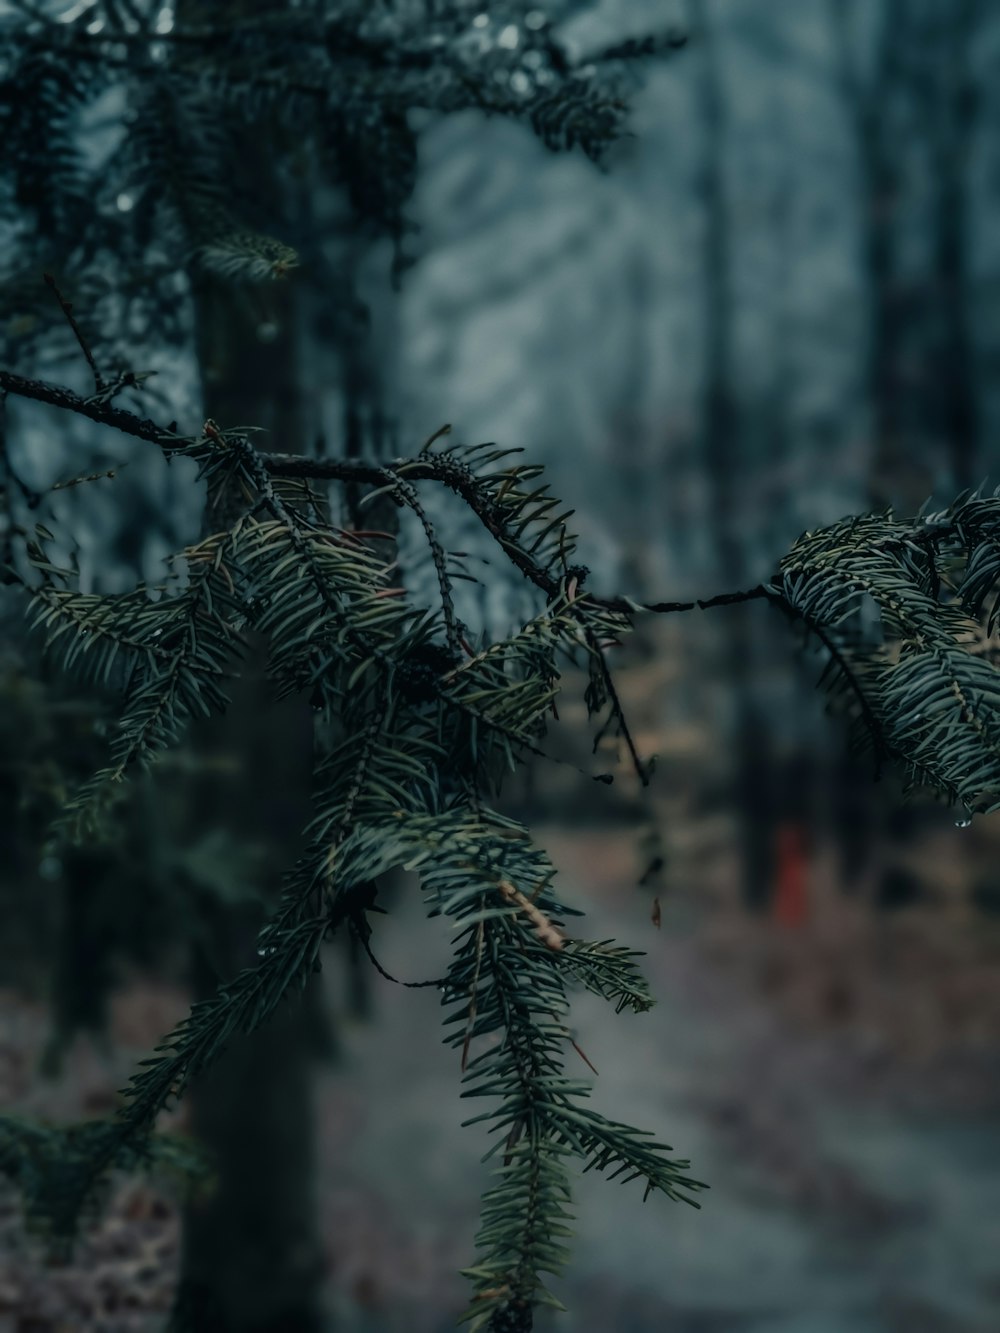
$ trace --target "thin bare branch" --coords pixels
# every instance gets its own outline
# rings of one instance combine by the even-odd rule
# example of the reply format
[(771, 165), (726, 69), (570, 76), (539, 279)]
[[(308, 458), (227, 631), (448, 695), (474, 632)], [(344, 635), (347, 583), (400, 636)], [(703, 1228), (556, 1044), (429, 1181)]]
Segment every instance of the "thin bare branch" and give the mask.
[(68, 323), (85, 358), (94, 378), (96, 394), (101, 394), (105, 388), (105, 383), (96, 364), (92, 351), (73, 313), (73, 304), (64, 297), (58, 287), (52, 274), (45, 271), (43, 276), (46, 283), (55, 297)]

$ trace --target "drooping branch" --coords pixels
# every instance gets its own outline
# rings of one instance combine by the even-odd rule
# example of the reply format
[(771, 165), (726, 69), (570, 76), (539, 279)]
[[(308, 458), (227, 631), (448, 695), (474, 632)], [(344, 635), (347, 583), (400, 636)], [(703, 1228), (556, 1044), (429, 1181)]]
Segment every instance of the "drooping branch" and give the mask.
[[(317, 458), (252, 450), (245, 437), (208, 428), (199, 437), (180, 434), (173, 422), (168, 429), (117, 406), (101, 394), (86, 398), (66, 388), (0, 370), (0, 390), (67, 410), (157, 446), (169, 456), (193, 450), (203, 456), (240, 444), (253, 453), (257, 469), (273, 478), (364, 483), (399, 493), (401, 485), (411, 497), (414, 482), (436, 482), (456, 494), (498, 543), (514, 566), (550, 599), (565, 592), (564, 580), (536, 561), (507, 527), (501, 507), (469, 468), (450, 455), (433, 455), (428, 440), (417, 457), (393, 461), (390, 465), (333, 457)], [(767, 600), (793, 620), (805, 620), (809, 629), (817, 635), (846, 678), (859, 701), (866, 727), (873, 739), (878, 759), (885, 753), (884, 740), (865, 696), (836, 643), (773, 586), (760, 584), (745, 590), (722, 593), (708, 598), (679, 601), (640, 602), (626, 596), (601, 597), (592, 593), (577, 592), (574, 599), (583, 611), (586, 605), (623, 616), (642, 613), (666, 614)], [(933, 544), (947, 535), (947, 526), (933, 524), (922, 534), (908, 534), (910, 543), (922, 537)], [(627, 734), (637, 773), (645, 784), (649, 777)], [(583, 567), (573, 567), (572, 579), (582, 583)], [(606, 680), (609, 675), (599, 651)]]
[[(442, 484), (462, 499), (523, 575), (550, 598), (562, 592), (562, 581), (547, 570), (524, 549), (507, 529), (499, 506), (484, 490), (470, 470), (449, 456), (436, 456), (425, 450), (417, 457), (392, 462), (390, 471), (386, 466), (361, 460), (327, 457), (320, 459), (289, 454), (257, 452), (257, 459), (269, 475), (276, 478), (364, 483), (375, 486), (397, 486), (402, 478), (408, 483), (427, 481)], [(155, 445), (171, 456), (206, 444), (205, 437), (179, 434), (174, 423), (168, 428), (95, 396), (86, 398), (67, 388), (0, 370), (0, 390), (69, 411)], [(744, 591), (725, 593), (705, 599), (644, 603), (622, 596), (607, 598), (588, 593), (579, 598), (608, 611), (626, 615), (644, 612), (663, 614), (732, 604), (775, 596), (762, 585)]]
[[(179, 433), (174, 422), (168, 429), (113, 404), (105, 392), (86, 398), (66, 388), (0, 371), (0, 392), (33, 399), (74, 413), (160, 447), (169, 456), (188, 452), (204, 465), (228, 450), (247, 456), (266, 507), (295, 531), (297, 526), (270, 484), (270, 479), (358, 482), (387, 489), (422, 514), (413, 489), (414, 482), (434, 482), (456, 493), (501, 547), (513, 565), (550, 599), (569, 594), (569, 604), (585, 616), (587, 607), (622, 616), (644, 613), (665, 614), (767, 600), (792, 621), (802, 621), (820, 640), (859, 703), (865, 727), (874, 744), (877, 762), (889, 751), (884, 734), (848, 660), (822, 625), (793, 603), (776, 587), (768, 584), (694, 600), (641, 602), (625, 596), (605, 597), (578, 591), (586, 572), (579, 566), (570, 567), (565, 578), (543, 565), (520, 543), (498, 501), (469, 467), (451, 454), (436, 455), (430, 451), (434, 436), (416, 457), (384, 464), (331, 457), (319, 459), (280, 453), (260, 453), (238, 432), (221, 432), (210, 422), (197, 437)], [(628, 745), (637, 774), (644, 785), (650, 779), (623, 718), (600, 643), (589, 629), (586, 640), (597, 657), (612, 707)], [(947, 536), (948, 526), (934, 523), (923, 533), (909, 533), (907, 541), (933, 544)]]

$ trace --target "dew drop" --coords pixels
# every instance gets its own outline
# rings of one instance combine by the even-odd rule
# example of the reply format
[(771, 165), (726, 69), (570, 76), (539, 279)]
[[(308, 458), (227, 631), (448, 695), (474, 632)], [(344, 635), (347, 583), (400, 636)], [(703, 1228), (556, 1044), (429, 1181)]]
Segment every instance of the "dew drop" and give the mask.
[(967, 815), (955, 820), (955, 827), (961, 829), (968, 828), (972, 822), (971, 816)]

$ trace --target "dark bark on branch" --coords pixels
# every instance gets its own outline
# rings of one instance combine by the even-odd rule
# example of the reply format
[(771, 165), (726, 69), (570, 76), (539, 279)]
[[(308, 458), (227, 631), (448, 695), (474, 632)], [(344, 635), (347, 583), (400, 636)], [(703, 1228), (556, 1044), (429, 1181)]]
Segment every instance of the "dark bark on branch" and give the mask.
[[(294, 479), (331, 480), (380, 486), (390, 483), (396, 473), (408, 482), (431, 481), (444, 485), (463, 500), (502, 547), (513, 564), (541, 590), (552, 597), (561, 591), (561, 582), (534, 561), (507, 532), (497, 506), (484, 496), (472, 473), (449, 458), (426, 456), (394, 461), (389, 466), (358, 460), (327, 458), (318, 459), (294, 454), (258, 453), (259, 461), (271, 476)], [(169, 456), (181, 455), (196, 437), (182, 435), (172, 426), (169, 430), (112, 403), (85, 398), (69, 389), (0, 370), (0, 390), (67, 410), (159, 446)], [(742, 603), (771, 596), (762, 584), (747, 590), (724, 593), (705, 599), (643, 603), (621, 596), (608, 598), (582, 593), (591, 603), (624, 614), (647, 612), (662, 614)]]

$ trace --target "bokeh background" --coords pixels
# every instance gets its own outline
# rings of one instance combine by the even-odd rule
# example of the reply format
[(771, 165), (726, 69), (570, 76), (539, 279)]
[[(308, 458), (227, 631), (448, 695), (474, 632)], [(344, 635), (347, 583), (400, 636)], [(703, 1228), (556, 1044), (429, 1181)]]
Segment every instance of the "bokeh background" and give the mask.
[[(651, 600), (704, 596), (757, 584), (802, 531), (875, 506), (914, 510), (1000, 478), (994, 444), (1000, 413), (1000, 10), (983, 0), (610, 0), (583, 7), (559, 29), (572, 50), (673, 21), (691, 35), (685, 50), (643, 72), (628, 140), (602, 173), (581, 156), (552, 157), (522, 127), (468, 113), (423, 126), (411, 266), (394, 292), (386, 245), (358, 247), (357, 292), (370, 311), (364, 372), (342, 373), (343, 343), (315, 336), (308, 349), (310, 421), (335, 454), (350, 410), (405, 455), (447, 420), (459, 438), (523, 446), (572, 506), (593, 587)], [(505, 797), (561, 867), (562, 892), (589, 912), (591, 933), (642, 948), (658, 1007), (631, 1019), (582, 996), (574, 1010), (576, 1039), (596, 1069), (595, 1103), (667, 1140), (710, 1188), (698, 1213), (589, 1176), (579, 1182), (575, 1261), (553, 1288), (572, 1309), (537, 1326), (583, 1333), (990, 1333), (1000, 1326), (1000, 891), (998, 816), (968, 822), (872, 773), (815, 687), (823, 663), (766, 607), (750, 604), (645, 621), (618, 654), (618, 684), (643, 754), (658, 756), (654, 782), (641, 789), (612, 744), (602, 754), (619, 779), (611, 790), (581, 779), (572, 765), (536, 765)], [(436, 991), (403, 991), (331, 945), (320, 1003), (323, 1057), (314, 1064), (316, 1174), (331, 1330), (437, 1333), (461, 1312), (483, 1172), (475, 1131), (463, 1131), (454, 1054), (440, 1045)], [(91, 716), (11, 666), (0, 699), (0, 880), (5, 895), (0, 1090), (5, 1107), (63, 1118), (106, 1113), (134, 1062), (186, 1011), (193, 984), (179, 961), (103, 947), (132, 930), (156, 937), (158, 921), (95, 920), (86, 903), (105, 863), (61, 863), (45, 845), (46, 766), (89, 762)], [(177, 1204), (148, 1185), (125, 1181), (71, 1263), (53, 1270), (22, 1234), (14, 1195), (1, 1196), (0, 1331), (160, 1328), (180, 1255)], [(140, 822), (114, 873), (166, 880), (219, 911), (233, 882), (279, 864), (291, 817), (274, 793), (283, 768), (271, 735), (246, 754), (217, 745), (212, 793), (231, 779), (244, 796), (205, 801), (204, 771), (178, 757), (167, 779), (171, 824), (153, 849)], [(119, 491), (66, 502), (91, 587), (125, 586), (199, 531), (192, 479), (102, 437), (100, 456), (130, 463)], [(379, 959), (394, 977), (436, 975), (448, 946), (402, 880), (378, 932)], [(11, 405), (10, 456), (27, 486), (45, 486), (94, 433)], [(581, 682), (568, 677), (552, 749), (580, 765), (590, 754)], [(155, 367), (179, 414), (195, 411), (201, 389), (192, 363), (173, 353)], [(469, 614), (502, 631), (519, 616), (519, 588), (500, 578)], [(52, 960), (75, 949), (76, 992), (54, 994)], [(484, 43), (516, 40), (484, 8), (474, 23)], [(481, 538), (449, 510), (469, 549)]]

